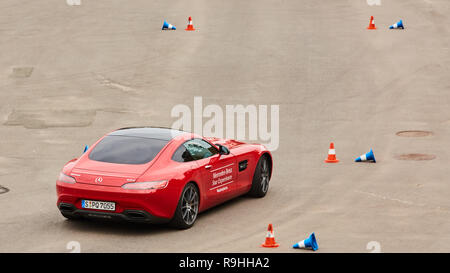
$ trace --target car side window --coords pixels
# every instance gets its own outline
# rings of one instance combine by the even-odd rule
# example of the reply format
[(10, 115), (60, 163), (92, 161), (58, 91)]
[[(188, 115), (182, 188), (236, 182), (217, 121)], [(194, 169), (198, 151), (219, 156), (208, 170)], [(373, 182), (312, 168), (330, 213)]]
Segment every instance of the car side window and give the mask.
[(207, 142), (201, 139), (193, 139), (184, 143), (183, 145), (187, 150), (194, 160), (198, 160), (210, 157), (214, 155), (219, 153), (219, 151), (213, 146)]
[(179, 162), (186, 162), (193, 161), (194, 159), (186, 148), (184, 144), (182, 144), (174, 153), (172, 157), (172, 160)]

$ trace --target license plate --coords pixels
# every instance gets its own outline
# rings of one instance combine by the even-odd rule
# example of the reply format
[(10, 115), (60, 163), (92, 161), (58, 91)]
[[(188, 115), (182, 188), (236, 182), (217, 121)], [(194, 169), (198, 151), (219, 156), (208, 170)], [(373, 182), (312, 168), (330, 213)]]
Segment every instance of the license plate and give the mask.
[(113, 202), (98, 201), (90, 200), (82, 200), (82, 208), (91, 209), (104, 210), (111, 211), (115, 211), (115, 203)]

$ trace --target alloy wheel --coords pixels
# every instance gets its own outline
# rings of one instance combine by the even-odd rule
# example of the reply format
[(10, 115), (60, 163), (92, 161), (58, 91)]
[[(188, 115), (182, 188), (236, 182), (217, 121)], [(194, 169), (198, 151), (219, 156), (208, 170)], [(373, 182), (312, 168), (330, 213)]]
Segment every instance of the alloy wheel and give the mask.
[(183, 221), (187, 224), (190, 225), (195, 221), (198, 213), (198, 209), (199, 199), (197, 191), (194, 185), (188, 185), (188, 186), (183, 195), (182, 200), (182, 205), (181, 209)]

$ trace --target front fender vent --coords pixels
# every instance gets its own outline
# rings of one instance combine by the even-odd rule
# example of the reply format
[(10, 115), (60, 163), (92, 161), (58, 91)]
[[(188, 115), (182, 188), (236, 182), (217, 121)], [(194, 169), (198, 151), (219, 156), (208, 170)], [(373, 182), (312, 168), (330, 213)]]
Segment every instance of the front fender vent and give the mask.
[(247, 168), (248, 164), (248, 160), (243, 160), (245, 161), (240, 161), (239, 164), (239, 170), (240, 172), (245, 170)]

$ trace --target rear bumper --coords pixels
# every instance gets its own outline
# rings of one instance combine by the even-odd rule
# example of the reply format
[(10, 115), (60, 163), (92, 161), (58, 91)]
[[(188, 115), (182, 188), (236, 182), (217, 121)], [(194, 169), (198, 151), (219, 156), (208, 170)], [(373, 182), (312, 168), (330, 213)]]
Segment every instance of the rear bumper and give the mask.
[(171, 220), (166, 218), (157, 217), (143, 210), (125, 210), (121, 213), (109, 212), (103, 212), (91, 210), (79, 209), (72, 204), (60, 202), (58, 206), (59, 210), (65, 215), (75, 217), (79, 217), (97, 219), (102, 219), (118, 221), (122, 221), (138, 223), (144, 223), (159, 224), (166, 223)]
[[(70, 184), (57, 181), (56, 185), (57, 197), (57, 207), (65, 214), (71, 216), (80, 216), (92, 218), (119, 219), (135, 222), (161, 223), (170, 221), (175, 211), (178, 201), (178, 194), (176, 190), (171, 187), (159, 190), (139, 191), (132, 191), (123, 189), (120, 187), (115, 187), (91, 185), (79, 183)], [(114, 202), (116, 205), (115, 211), (106, 211), (91, 209), (86, 209), (82, 207), (82, 200), (93, 200)]]

